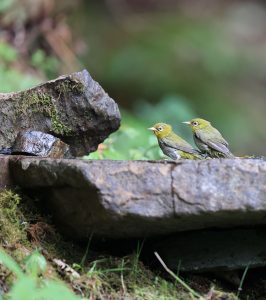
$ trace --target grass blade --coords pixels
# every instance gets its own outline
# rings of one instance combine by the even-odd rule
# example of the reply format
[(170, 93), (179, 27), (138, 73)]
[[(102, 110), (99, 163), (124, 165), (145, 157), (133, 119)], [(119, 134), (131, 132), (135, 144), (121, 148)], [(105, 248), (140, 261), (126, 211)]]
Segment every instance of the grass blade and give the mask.
[(166, 271), (167, 272), (179, 283), (192, 295), (195, 297), (201, 299), (199, 300), (204, 300), (204, 299), (201, 295), (196, 292), (191, 288), (182, 280), (173, 272), (169, 269), (157, 252), (154, 252), (154, 253), (156, 257), (159, 261), (163, 267)]
[(250, 263), (249, 262), (245, 269), (242, 276), (238, 289), (237, 295), (238, 299), (240, 294), (241, 293), (243, 284), (246, 276), (247, 274), (247, 272), (249, 268)]

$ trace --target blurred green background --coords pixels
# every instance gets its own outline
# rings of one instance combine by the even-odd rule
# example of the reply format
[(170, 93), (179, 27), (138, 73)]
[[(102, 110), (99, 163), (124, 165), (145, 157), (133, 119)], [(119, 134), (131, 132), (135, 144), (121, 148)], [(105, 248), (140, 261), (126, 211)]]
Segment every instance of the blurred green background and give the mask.
[(155, 138), (146, 128), (159, 121), (171, 123), (177, 133), (192, 142), (190, 129), (180, 123), (195, 117), (202, 117), (208, 119), (220, 130), (231, 145), (231, 150), (237, 155), (266, 155), (265, 113), (266, 109), (266, 4), (261, 1), (165, 0), (105, 0), (100, 1), (40, 0), (0, 0), (0, 91), (5, 92), (21, 90), (56, 76), (86, 68), (91, 74), (118, 103), (122, 113), (122, 124), (120, 130), (109, 137), (90, 158), (135, 159), (154, 159), (162, 157)]

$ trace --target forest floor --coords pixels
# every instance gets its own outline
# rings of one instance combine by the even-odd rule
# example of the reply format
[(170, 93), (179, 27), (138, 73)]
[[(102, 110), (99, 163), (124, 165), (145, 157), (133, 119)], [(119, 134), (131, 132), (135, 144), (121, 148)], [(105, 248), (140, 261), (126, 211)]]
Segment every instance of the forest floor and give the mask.
[[(22, 269), (26, 271), (25, 261), (30, 254), (36, 251), (46, 258), (47, 270), (38, 276), (51, 280), (62, 281), (79, 297), (93, 300), (100, 299), (115, 300), (119, 299), (176, 300), (199, 299), (180, 284), (162, 268), (153, 268), (149, 266), (140, 259), (142, 246), (136, 245), (135, 250), (126, 255), (115, 255), (105, 250), (91, 249), (91, 238), (86, 245), (81, 245), (65, 239), (59, 234), (53, 225), (50, 217), (41, 215), (38, 209), (38, 201), (25, 196), (21, 196), (18, 191), (11, 191), (5, 190), (0, 193), (0, 240), (2, 249), (11, 256)], [(237, 299), (237, 287), (229, 287), (212, 277), (189, 274), (182, 277), (192, 290), (201, 295), (203, 299), (209, 300), (220, 299), (226, 300)], [(4, 266), (0, 265), (0, 288), (3, 294), (8, 293), (17, 280)], [(243, 293), (242, 299), (266, 299), (260, 296), (266, 291), (266, 281), (257, 281), (257, 287)]]

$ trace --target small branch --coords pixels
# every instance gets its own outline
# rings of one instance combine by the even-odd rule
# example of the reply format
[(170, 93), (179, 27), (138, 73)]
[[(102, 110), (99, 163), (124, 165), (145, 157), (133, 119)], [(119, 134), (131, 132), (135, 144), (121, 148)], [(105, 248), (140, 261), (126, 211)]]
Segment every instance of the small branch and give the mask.
[(204, 300), (204, 299), (201, 295), (196, 292), (191, 288), (182, 280), (173, 272), (169, 269), (157, 252), (154, 252), (154, 253), (156, 257), (159, 261), (163, 267), (166, 271), (167, 272), (180, 284), (192, 295), (195, 297), (201, 299), (199, 300)]

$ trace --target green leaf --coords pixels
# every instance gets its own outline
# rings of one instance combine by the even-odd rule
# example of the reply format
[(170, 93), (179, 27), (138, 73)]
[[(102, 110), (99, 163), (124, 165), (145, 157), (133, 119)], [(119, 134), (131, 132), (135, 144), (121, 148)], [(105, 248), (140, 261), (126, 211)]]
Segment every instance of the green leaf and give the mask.
[(4, 42), (0, 42), (0, 55), (1, 61), (7, 63), (14, 62), (17, 58), (17, 51), (12, 47), (6, 43)]
[(4, 265), (6, 267), (12, 272), (19, 278), (23, 277), (24, 275), (23, 271), (22, 270), (19, 266), (9, 255), (5, 253), (3, 249), (0, 249), (0, 263)]
[(37, 293), (35, 293), (34, 298), (36, 300), (41, 300), (45, 299), (54, 300), (62, 299), (67, 300), (80, 300), (80, 298), (78, 297), (72, 292), (64, 285), (62, 283), (58, 282), (47, 281), (44, 287), (40, 289), (39, 289)]
[(4, 12), (10, 8), (14, 2), (14, 0), (1, 0), (0, 3), (0, 13), (3, 12)]
[(27, 273), (28, 273), (35, 277), (39, 275), (44, 273), (47, 267), (47, 264), (45, 258), (37, 251), (35, 251), (27, 257), (25, 261), (25, 265)]
[(36, 295), (37, 288), (36, 285), (36, 281), (34, 278), (23, 275), (25, 276), (23, 277), (17, 281), (16, 281), (8, 295), (10, 300), (34, 300), (36, 299), (35, 295)]

